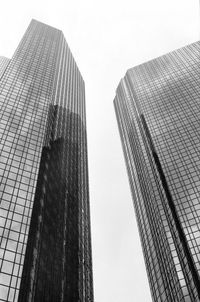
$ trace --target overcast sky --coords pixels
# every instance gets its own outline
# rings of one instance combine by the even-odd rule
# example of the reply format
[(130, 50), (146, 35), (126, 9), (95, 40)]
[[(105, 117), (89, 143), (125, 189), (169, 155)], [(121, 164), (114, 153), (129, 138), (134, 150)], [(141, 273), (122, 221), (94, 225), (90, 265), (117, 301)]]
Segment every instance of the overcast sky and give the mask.
[(121, 1), (115, 0), (63, 0), (49, 1), (37, 0), (32, 1), (26, 0), (1, 1), (0, 10), (0, 55), (11, 57), (31, 19), (34, 18), (62, 30), (70, 47), (85, 81), (86, 87), (86, 100), (88, 143), (90, 191), (91, 219), (95, 302), (147, 302), (151, 301), (138, 232), (128, 182), (113, 106), (113, 101), (117, 85), (127, 69), (199, 39), (199, 0), (125, 0)]

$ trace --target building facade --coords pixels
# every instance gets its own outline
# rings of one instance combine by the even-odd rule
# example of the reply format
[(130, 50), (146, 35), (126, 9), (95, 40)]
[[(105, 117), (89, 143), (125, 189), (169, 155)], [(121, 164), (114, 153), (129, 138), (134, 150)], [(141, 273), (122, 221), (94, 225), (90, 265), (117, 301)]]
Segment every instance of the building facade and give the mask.
[(200, 118), (200, 83), (199, 79), (200, 63), (200, 43), (197, 42), (128, 70), (118, 86), (114, 103), (130, 184), (138, 225), (153, 301), (182, 301), (186, 302), (200, 301)]
[(0, 80), (1, 78), (3, 75), (3, 74), (5, 71), (7, 67), (10, 60), (8, 58), (1, 56), (0, 57)]
[(0, 228), (1, 238), (0, 257), (1, 261), (0, 286), (0, 301), (93, 301), (90, 219), (88, 182), (87, 149), (84, 82), (62, 32), (54, 28), (37, 21), (32, 20), (11, 60), (3, 58), (0, 61), (0, 173)]

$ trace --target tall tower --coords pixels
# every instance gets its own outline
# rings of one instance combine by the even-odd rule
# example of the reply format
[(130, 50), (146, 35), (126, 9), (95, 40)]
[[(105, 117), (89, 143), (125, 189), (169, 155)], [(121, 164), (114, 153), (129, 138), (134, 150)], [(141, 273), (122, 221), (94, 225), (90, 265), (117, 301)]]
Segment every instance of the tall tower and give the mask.
[(118, 86), (114, 103), (129, 178), (129, 179), (145, 260), (153, 301), (185, 301), (200, 301), (200, 118), (200, 83), (199, 79), (200, 65), (200, 43), (198, 42), (128, 70)]
[(43, 301), (47, 302), (52, 301), (93, 301), (90, 220), (88, 182), (85, 100), (84, 82), (64, 37), (61, 31), (37, 21), (32, 20), (11, 60), (1, 59), (0, 64), (1, 71), (0, 86), (0, 221), (1, 245), (0, 301)]

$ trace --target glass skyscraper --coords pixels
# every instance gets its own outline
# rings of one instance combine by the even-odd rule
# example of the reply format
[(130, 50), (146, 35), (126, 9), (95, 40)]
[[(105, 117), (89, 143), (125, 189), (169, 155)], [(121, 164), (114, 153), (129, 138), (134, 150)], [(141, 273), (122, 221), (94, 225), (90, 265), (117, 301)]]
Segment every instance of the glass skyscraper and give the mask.
[(93, 300), (90, 221), (88, 182), (87, 153), (84, 82), (75, 62), (62, 32), (54, 28), (37, 21), (32, 20), (11, 60), (0, 56), (0, 235), (0, 263), (1, 267), (0, 280), (0, 301), (46, 301), (75, 301), (87, 302)]
[(200, 42), (197, 42), (128, 70), (118, 86), (114, 103), (130, 184), (145, 260), (153, 301), (157, 302), (182, 301), (187, 302), (200, 301), (200, 78)]

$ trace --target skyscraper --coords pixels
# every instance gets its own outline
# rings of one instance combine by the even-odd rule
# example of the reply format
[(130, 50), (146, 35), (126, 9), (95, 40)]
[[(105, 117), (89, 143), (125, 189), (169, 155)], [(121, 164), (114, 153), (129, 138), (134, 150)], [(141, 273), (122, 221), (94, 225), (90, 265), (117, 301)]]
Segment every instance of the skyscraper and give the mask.
[(199, 79), (200, 69), (200, 43), (196, 42), (190, 45), (128, 70), (118, 86), (114, 104), (124, 153), (134, 205), (138, 224), (153, 301), (200, 301), (200, 119), (200, 83)]
[(0, 253), (1, 257), (0, 290), (0, 301), (93, 301), (90, 220), (88, 184), (85, 102), (84, 82), (63, 35), (61, 31), (37, 21), (32, 20), (11, 60), (1, 57), (0, 64), (0, 191), (0, 222), (1, 242)]

